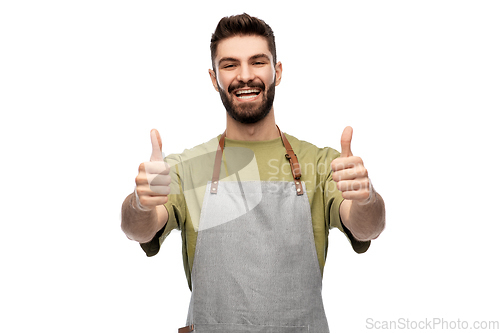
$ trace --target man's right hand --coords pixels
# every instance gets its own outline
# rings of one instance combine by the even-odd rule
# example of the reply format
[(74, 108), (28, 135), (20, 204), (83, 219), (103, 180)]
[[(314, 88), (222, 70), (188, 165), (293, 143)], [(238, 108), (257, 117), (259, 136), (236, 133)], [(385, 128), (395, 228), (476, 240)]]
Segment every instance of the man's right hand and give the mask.
[(169, 175), (170, 167), (163, 159), (162, 150), (162, 143), (160, 135), (156, 129), (152, 129), (150, 133), (152, 146), (152, 154), (149, 162), (140, 163), (138, 175), (135, 180), (136, 184), (136, 189), (140, 205), (146, 209), (152, 210), (157, 206), (167, 203), (170, 190), (171, 179)]

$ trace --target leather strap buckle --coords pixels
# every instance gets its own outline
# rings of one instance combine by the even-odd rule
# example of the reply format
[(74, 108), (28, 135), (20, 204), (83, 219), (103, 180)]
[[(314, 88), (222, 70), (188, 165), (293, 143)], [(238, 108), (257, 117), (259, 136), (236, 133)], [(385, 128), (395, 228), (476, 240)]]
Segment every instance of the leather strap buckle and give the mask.
[(286, 152), (285, 156), (289, 162), (291, 167), (292, 174), (294, 179), (298, 179), (297, 180), (301, 178), (301, 172), (300, 167), (296, 154), (293, 154), (293, 156), (291, 156), (287, 153)]
[(285, 136), (281, 131), (278, 126), (276, 126), (281, 137), (286, 150), (285, 156), (289, 161), (296, 188), (296, 194), (299, 196), (303, 194), (303, 188), (301, 180), (300, 182), (301, 174), (301, 169), (298, 160), (297, 156), (294, 152), (289, 142)]

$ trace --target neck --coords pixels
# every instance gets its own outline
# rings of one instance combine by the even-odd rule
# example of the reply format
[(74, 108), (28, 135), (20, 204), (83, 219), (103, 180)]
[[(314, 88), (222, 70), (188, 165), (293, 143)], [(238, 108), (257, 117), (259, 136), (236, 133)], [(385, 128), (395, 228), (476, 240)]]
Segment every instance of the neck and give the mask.
[(247, 141), (259, 141), (270, 140), (275, 139), (279, 137), (279, 133), (275, 123), (274, 112), (274, 108), (272, 108), (268, 115), (263, 119), (257, 123), (249, 124), (243, 124), (234, 120), (234, 119), (227, 114), (226, 137), (229, 139)]

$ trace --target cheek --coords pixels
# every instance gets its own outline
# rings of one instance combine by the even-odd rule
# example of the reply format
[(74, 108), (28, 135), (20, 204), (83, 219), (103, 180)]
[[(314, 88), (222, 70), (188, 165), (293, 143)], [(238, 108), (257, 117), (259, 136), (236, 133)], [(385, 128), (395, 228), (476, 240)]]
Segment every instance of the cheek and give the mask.
[(264, 73), (262, 77), (265, 81), (268, 86), (274, 82), (276, 73), (275, 71), (271, 69), (270, 71), (266, 71), (266, 73)]
[[(231, 75), (227, 73), (221, 74), (220, 71), (216, 77), (216, 80), (219, 86), (223, 91), (227, 91), (230, 84), (237, 78), (233, 76), (235, 75)], [(274, 81), (275, 79), (276, 73), (274, 69), (269, 69), (271, 70), (264, 70), (260, 73), (256, 73), (256, 76), (267, 86), (271, 85)]]
[(226, 89), (225, 85), (221, 82), (221, 80), (220, 76), (217, 76), (217, 83), (219, 87), (219, 89), (226, 90)]
[(227, 91), (228, 88), (230, 83), (231, 83), (231, 78), (228, 77), (228, 75), (221, 75), (220, 71), (216, 77), (216, 80), (219, 86), (222, 90)]

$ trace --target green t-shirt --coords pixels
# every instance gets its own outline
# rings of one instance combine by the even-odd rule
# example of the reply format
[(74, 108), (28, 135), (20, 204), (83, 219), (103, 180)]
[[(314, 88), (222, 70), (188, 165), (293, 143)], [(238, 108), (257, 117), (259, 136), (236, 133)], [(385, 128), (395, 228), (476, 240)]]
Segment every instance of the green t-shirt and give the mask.
[[(149, 257), (157, 254), (163, 241), (173, 229), (181, 230), (184, 266), (189, 287), (191, 288), (191, 276), (201, 209), (207, 184), (212, 178), (216, 150), (220, 136), (180, 154), (168, 155), (165, 160), (170, 164), (171, 190), (168, 201), (165, 205), (169, 218), (164, 228), (148, 243), (140, 245)], [(364, 242), (356, 240), (349, 231), (341, 222), (339, 208), (343, 198), (331, 176), (330, 162), (341, 155), (332, 148), (319, 148), (307, 142), (299, 140), (291, 135), (285, 134), (298, 158), (302, 175), (300, 180), (304, 182), (311, 210), (312, 224), (319, 265), (322, 275), (327, 255), (329, 229), (337, 228), (344, 233), (357, 253), (364, 253), (370, 245), (370, 241)], [(291, 170), (281, 138), (265, 141), (239, 141), (226, 138), (220, 177), (220, 181), (249, 181), (253, 180), (270, 181), (293, 181)]]

